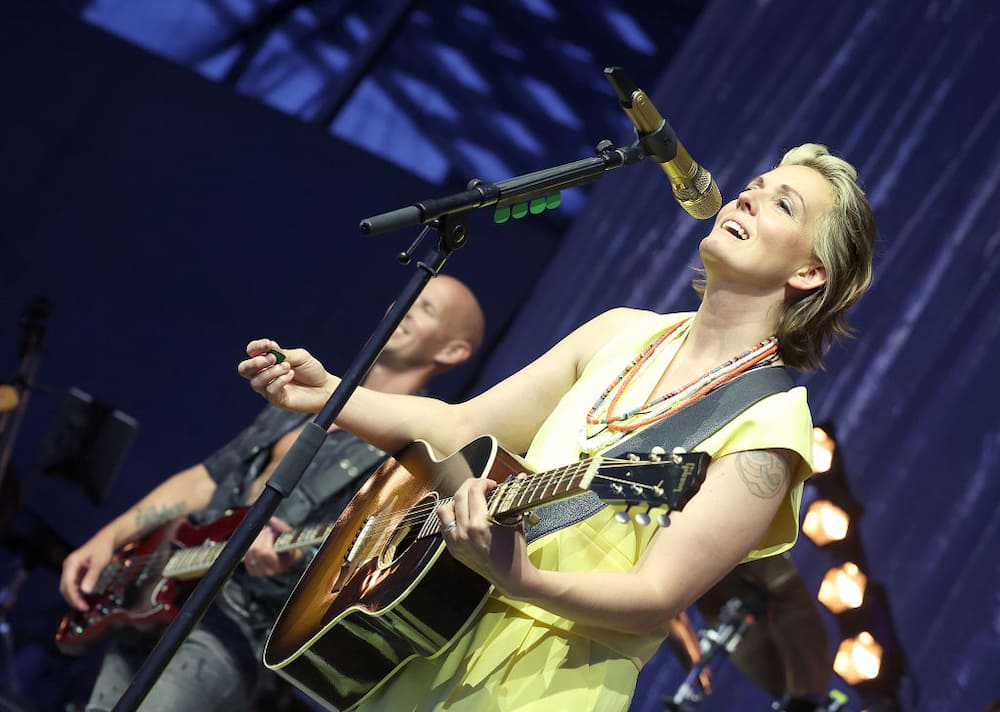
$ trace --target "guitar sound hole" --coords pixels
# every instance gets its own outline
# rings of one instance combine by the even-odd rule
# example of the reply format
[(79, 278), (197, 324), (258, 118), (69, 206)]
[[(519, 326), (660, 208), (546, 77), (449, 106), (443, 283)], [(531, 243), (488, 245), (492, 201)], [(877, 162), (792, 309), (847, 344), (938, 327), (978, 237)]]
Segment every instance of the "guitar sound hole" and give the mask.
[(408, 510), (391, 533), (379, 558), (379, 565), (384, 568), (398, 560), (421, 535), (431, 518), (437, 518), (434, 514), (439, 497), (436, 492), (430, 492)]

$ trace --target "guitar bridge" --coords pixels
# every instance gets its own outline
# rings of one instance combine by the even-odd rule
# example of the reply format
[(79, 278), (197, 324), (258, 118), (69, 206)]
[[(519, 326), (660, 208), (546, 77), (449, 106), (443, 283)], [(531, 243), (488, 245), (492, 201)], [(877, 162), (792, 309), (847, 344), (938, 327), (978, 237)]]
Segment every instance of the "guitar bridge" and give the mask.
[(355, 538), (350, 551), (345, 556), (345, 563), (352, 563), (358, 552), (361, 548), (373, 523), (374, 517), (370, 516), (365, 521)]

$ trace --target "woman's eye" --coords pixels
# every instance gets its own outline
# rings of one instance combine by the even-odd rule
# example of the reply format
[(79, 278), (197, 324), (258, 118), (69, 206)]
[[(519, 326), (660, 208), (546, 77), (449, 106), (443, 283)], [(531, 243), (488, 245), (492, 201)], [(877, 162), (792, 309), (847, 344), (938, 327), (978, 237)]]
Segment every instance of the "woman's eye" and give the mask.
[(779, 201), (779, 205), (787, 214), (791, 215), (792, 211), (791, 202), (786, 198), (780, 198)]

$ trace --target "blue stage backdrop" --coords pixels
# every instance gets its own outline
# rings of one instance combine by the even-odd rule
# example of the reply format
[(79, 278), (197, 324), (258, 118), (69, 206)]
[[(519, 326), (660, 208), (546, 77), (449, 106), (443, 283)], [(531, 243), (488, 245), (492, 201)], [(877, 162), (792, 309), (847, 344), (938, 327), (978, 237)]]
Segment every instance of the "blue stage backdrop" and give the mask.
[[(308, 126), (325, 109), (320, 97), (298, 102), (277, 88), (281, 66), (268, 52), (243, 54), (243, 65), (222, 49), (251, 20), (221, 13), (227, 3), (204, 0), (222, 44), (186, 55), (141, 24), (132, 39), (201, 73), (170, 65), (76, 23), (53, 5), (76, 8), (87, 20), (129, 37), (109, 19), (127, 12), (127, 2), (7, 3), (0, 26), (1, 96), (15, 98), (0, 120), (0, 232), (3, 236), (0, 330), (3, 372), (13, 373), (18, 314), (39, 293), (54, 297), (51, 334), (39, 378), (56, 392), (75, 384), (137, 417), (143, 424), (110, 501), (97, 508), (54, 483), (30, 501), (74, 544), (165, 475), (202, 456), (254, 412), (259, 402), (238, 382), (233, 368), (245, 340), (260, 333), (306, 344), (344, 364), (406, 275), (387, 264), (402, 242), (365, 242), (356, 237), (357, 219), (404, 201), (457, 190), (460, 177), (506, 178), (483, 171), (535, 170), (582, 157), (538, 152), (536, 166), (464, 142), (458, 149), (427, 138), (445, 118), (450, 76), (413, 66), (393, 97), (409, 109), (424, 108), (413, 143), (430, 162), (416, 179), (400, 154), (387, 163), (327, 135), (344, 129), (350, 107)], [(832, 350), (825, 373), (803, 376), (816, 421), (832, 424), (847, 483), (864, 510), (857, 522), (869, 575), (885, 592), (906, 671), (899, 690), (904, 710), (983, 710), (1000, 695), (999, 479), (1000, 426), (988, 361), (1000, 346), (1000, 76), (999, 9), (992, 0), (766, 1), (711, 0), (687, 5), (686, 36), (667, 40), (671, 54), (631, 44), (627, 63), (606, 52), (600, 31), (576, 35), (559, 50), (598, 69), (571, 114), (601, 115), (606, 123), (591, 138), (630, 139), (599, 67), (620, 62), (640, 80), (695, 158), (711, 169), (727, 199), (796, 144), (820, 141), (856, 165), (875, 209), (880, 231), (874, 286), (850, 316), (858, 337)], [(517, 369), (573, 328), (607, 307), (625, 305), (667, 311), (693, 308), (697, 301), (689, 285), (700, 239), (708, 229), (678, 208), (658, 167), (649, 164), (611, 173), (571, 204), (573, 222), (537, 221), (498, 234), (484, 225), (473, 248), (452, 262), (483, 298), (491, 324), (490, 352), (441, 395), (478, 392)], [(573, 118), (538, 110), (549, 91), (505, 108), (506, 152), (565, 133)], [(702, 711), (768, 710), (771, 701), (731, 665), (722, 665)], [(660, 711), (684, 674), (663, 650), (641, 675), (634, 712)], [(33, 396), (16, 460), (27, 471), (59, 400), (43, 391)], [(431, 45), (436, 25), (417, 13), (418, 32), (393, 36), (392, 52), (372, 62), (373, 75)], [(504, 54), (487, 41), (468, 58), (478, 69), (458, 95), (466, 108), (475, 104), (475, 77), (490, 77), (509, 69)], [(813, 592), (833, 559), (803, 536), (791, 557)], [(369, 85), (350, 94), (385, 138), (399, 104), (380, 116), (381, 94)], [(575, 15), (563, 3), (511, 2), (557, 27)], [(448, 32), (465, 23), (482, 33), (488, 4), (463, 4)], [(23, 620), (53, 598), (53, 581), (42, 578)], [(841, 637), (833, 617), (823, 611), (830, 658)], [(298, 117), (280, 116), (232, 88)], [(609, 17), (634, 3), (605, 3)], [(281, 47), (257, 36), (255, 48)]]

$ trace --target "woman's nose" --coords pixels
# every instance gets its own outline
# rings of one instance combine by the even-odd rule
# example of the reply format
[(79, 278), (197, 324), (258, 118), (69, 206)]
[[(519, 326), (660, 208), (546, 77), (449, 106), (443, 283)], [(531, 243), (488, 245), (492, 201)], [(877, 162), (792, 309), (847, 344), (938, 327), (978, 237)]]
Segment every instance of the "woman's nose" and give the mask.
[(757, 199), (752, 190), (746, 189), (739, 194), (737, 200), (737, 208), (745, 211), (751, 214), (754, 214), (756, 210), (756, 203)]

